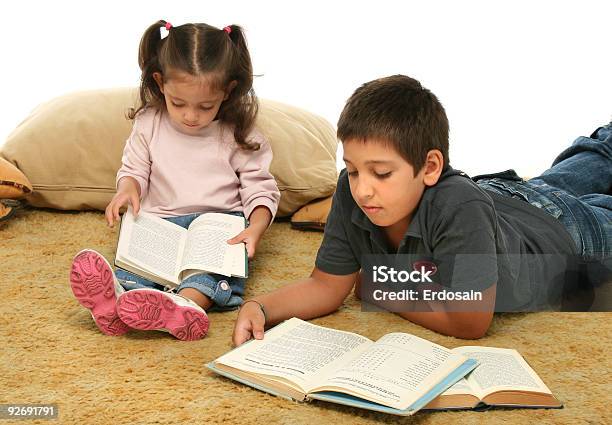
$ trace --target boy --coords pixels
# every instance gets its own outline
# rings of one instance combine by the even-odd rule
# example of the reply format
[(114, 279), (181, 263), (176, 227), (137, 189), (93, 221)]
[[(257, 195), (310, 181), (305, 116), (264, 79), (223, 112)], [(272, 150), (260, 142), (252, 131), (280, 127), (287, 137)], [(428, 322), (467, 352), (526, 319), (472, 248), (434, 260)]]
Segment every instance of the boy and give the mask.
[[(526, 183), (512, 171), (470, 179), (464, 173), (450, 168), (448, 154), (448, 122), (444, 109), (434, 94), (409, 77), (397, 75), (369, 82), (358, 88), (348, 101), (339, 119), (338, 136), (343, 143), (346, 169), (341, 172), (314, 269), (310, 277), (244, 302), (235, 324), (233, 341), (237, 346), (252, 337), (262, 339), (264, 325), (272, 325), (294, 316), (309, 319), (331, 313), (338, 308), (354, 286), (365, 300), (396, 312), (406, 319), (443, 334), (470, 339), (482, 337), (489, 327), (494, 311), (525, 311), (559, 306), (561, 293), (577, 266), (573, 261), (575, 257), (600, 265), (609, 260), (612, 249), (612, 197), (609, 192), (612, 181), (612, 133), (610, 124), (593, 134), (594, 139), (580, 138), (557, 158), (552, 169)], [(416, 291), (409, 297), (393, 296), (388, 287), (376, 283), (376, 276), (389, 278), (388, 267), (375, 262), (380, 260), (405, 266), (404, 277), (421, 283), (405, 286)], [(425, 288), (432, 294), (446, 294), (446, 300), (424, 298)], [(478, 294), (474, 299), (452, 298), (457, 294)]]

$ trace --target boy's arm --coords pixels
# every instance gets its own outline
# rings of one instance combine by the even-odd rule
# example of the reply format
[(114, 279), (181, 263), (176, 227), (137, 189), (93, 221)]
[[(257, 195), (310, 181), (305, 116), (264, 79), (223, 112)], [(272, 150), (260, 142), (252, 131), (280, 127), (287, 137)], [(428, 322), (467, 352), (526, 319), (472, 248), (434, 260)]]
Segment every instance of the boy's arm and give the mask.
[(306, 320), (328, 314), (338, 309), (353, 287), (357, 273), (346, 275), (335, 275), (324, 272), (315, 267), (310, 277), (282, 287), (272, 292), (251, 299), (264, 306), (265, 317), (259, 305), (254, 302), (246, 302), (241, 308), (234, 328), (233, 343), (237, 346), (252, 338), (261, 339), (263, 335), (264, 326), (273, 325), (292, 317), (296, 317)]
[[(378, 302), (369, 294), (362, 294), (361, 289), (361, 273), (357, 275), (354, 293), (357, 299), (362, 300), (362, 295), (366, 297), (365, 301), (387, 309), (392, 308), (399, 316), (419, 325), (448, 336), (466, 339), (477, 339), (484, 336), (492, 321), (495, 303), (496, 291), (496, 284), (482, 291), (482, 301), (445, 301), (444, 303), (435, 301), (390, 301)], [(473, 307), (470, 312), (470, 302)], [(409, 309), (413, 311), (401, 311)]]
[(437, 266), (437, 274), (433, 284), (419, 284), (420, 289), (431, 289), (435, 292), (448, 290), (462, 292), (472, 291), (482, 294), (482, 300), (472, 301), (442, 301), (424, 300), (416, 301), (410, 311), (394, 310), (403, 312), (402, 317), (441, 333), (461, 338), (474, 339), (484, 336), (491, 322), (495, 308), (496, 285), (499, 279), (498, 258), (498, 247), (496, 243), (497, 225), (497, 216), (491, 201), (483, 196), (481, 192), (474, 187), (470, 187), (470, 191), (461, 195), (461, 202), (439, 212), (434, 219), (432, 239), (433, 261)]
[[(484, 336), (492, 321), (495, 302), (496, 285), (493, 285), (489, 288), (482, 291), (483, 300), (477, 302), (480, 304), (477, 311), (444, 311), (444, 309), (448, 310), (452, 302), (448, 302), (444, 304), (431, 302), (427, 303), (433, 311), (427, 312), (423, 311), (399, 312), (396, 314), (412, 322), (445, 335), (466, 339), (478, 339)], [(416, 301), (416, 303), (424, 304), (427, 302), (421, 301)]]

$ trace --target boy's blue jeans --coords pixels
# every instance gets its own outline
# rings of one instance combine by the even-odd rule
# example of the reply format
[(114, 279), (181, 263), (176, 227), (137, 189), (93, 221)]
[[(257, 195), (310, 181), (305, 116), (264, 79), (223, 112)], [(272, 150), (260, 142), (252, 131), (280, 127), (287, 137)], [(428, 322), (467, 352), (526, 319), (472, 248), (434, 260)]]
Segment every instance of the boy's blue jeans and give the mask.
[(474, 177), (479, 186), (497, 193), (526, 201), (554, 216), (567, 230), (576, 244), (577, 250), (583, 261), (602, 264), (609, 267), (612, 256), (612, 123), (598, 129), (589, 137), (579, 137), (555, 159), (551, 167), (539, 176), (524, 182), (512, 169), (497, 176), (490, 175)]
[[(246, 279), (237, 277), (229, 277), (217, 274), (212, 274), (203, 273), (185, 279), (175, 290), (177, 292), (186, 288), (193, 288), (205, 295), (213, 301), (212, 311), (217, 310), (231, 310), (239, 307), (242, 303)], [(151, 288), (160, 290), (164, 290), (164, 286), (157, 284), (137, 275), (117, 267), (115, 274), (121, 285), (127, 290), (142, 288)], [(165, 218), (165, 219), (186, 229), (200, 214), (196, 213), (182, 216)], [(242, 212), (227, 212), (227, 214), (238, 215), (242, 216)]]

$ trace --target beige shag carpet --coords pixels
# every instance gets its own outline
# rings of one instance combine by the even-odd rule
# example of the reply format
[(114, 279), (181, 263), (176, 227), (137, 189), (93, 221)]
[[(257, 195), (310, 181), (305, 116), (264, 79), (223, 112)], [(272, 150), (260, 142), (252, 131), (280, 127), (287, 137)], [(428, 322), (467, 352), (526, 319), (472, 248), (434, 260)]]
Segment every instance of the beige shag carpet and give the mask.
[[(612, 313), (540, 313), (496, 315), (488, 335), (474, 344), (515, 348), (522, 354), (566, 408), (558, 410), (502, 409), (485, 411), (419, 412), (414, 417), (403, 418), (319, 402), (300, 404), (275, 397), (212, 374), (203, 365), (231, 349), (231, 334), (236, 312), (210, 314), (211, 328), (207, 338), (196, 342), (182, 342), (165, 333), (133, 331), (122, 337), (108, 337), (98, 331), (88, 312), (73, 297), (68, 281), (69, 267), (74, 254), (86, 247), (98, 250), (113, 260), (118, 230), (106, 228), (102, 212), (73, 213), (26, 209), (0, 225), (0, 403), (58, 403), (60, 420), (38, 423), (87, 424), (146, 424), (237, 423), (295, 424), (438, 423), (467, 424), (496, 423), (597, 424), (612, 423), (610, 385)], [(322, 234), (292, 230), (288, 223), (275, 223), (265, 236), (252, 267), (246, 296), (262, 293), (309, 274)], [(313, 321), (317, 324), (359, 333), (373, 339), (392, 331), (409, 332), (448, 347), (475, 343), (436, 334), (389, 313), (362, 313), (358, 302), (352, 295), (338, 312)]]

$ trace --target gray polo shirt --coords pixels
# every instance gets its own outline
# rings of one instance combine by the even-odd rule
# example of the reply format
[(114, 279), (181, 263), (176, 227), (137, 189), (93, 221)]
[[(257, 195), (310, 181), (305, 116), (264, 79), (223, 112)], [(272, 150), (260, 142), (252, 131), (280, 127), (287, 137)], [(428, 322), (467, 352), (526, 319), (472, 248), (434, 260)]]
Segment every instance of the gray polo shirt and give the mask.
[(316, 258), (316, 267), (325, 272), (337, 275), (351, 274), (361, 269), (367, 254), (406, 254), (411, 264), (434, 263), (436, 267), (435, 282), (457, 291), (480, 291), (497, 283), (496, 311), (509, 311), (538, 309), (550, 302), (552, 290), (560, 293), (566, 267), (566, 259), (576, 254), (575, 244), (563, 226), (552, 216), (527, 203), (483, 190), (464, 173), (449, 167), (442, 175), (437, 184), (426, 189), (397, 251), (392, 248), (383, 229), (373, 224), (355, 202), (351, 194), (346, 170), (341, 171), (325, 231), (324, 237)]

